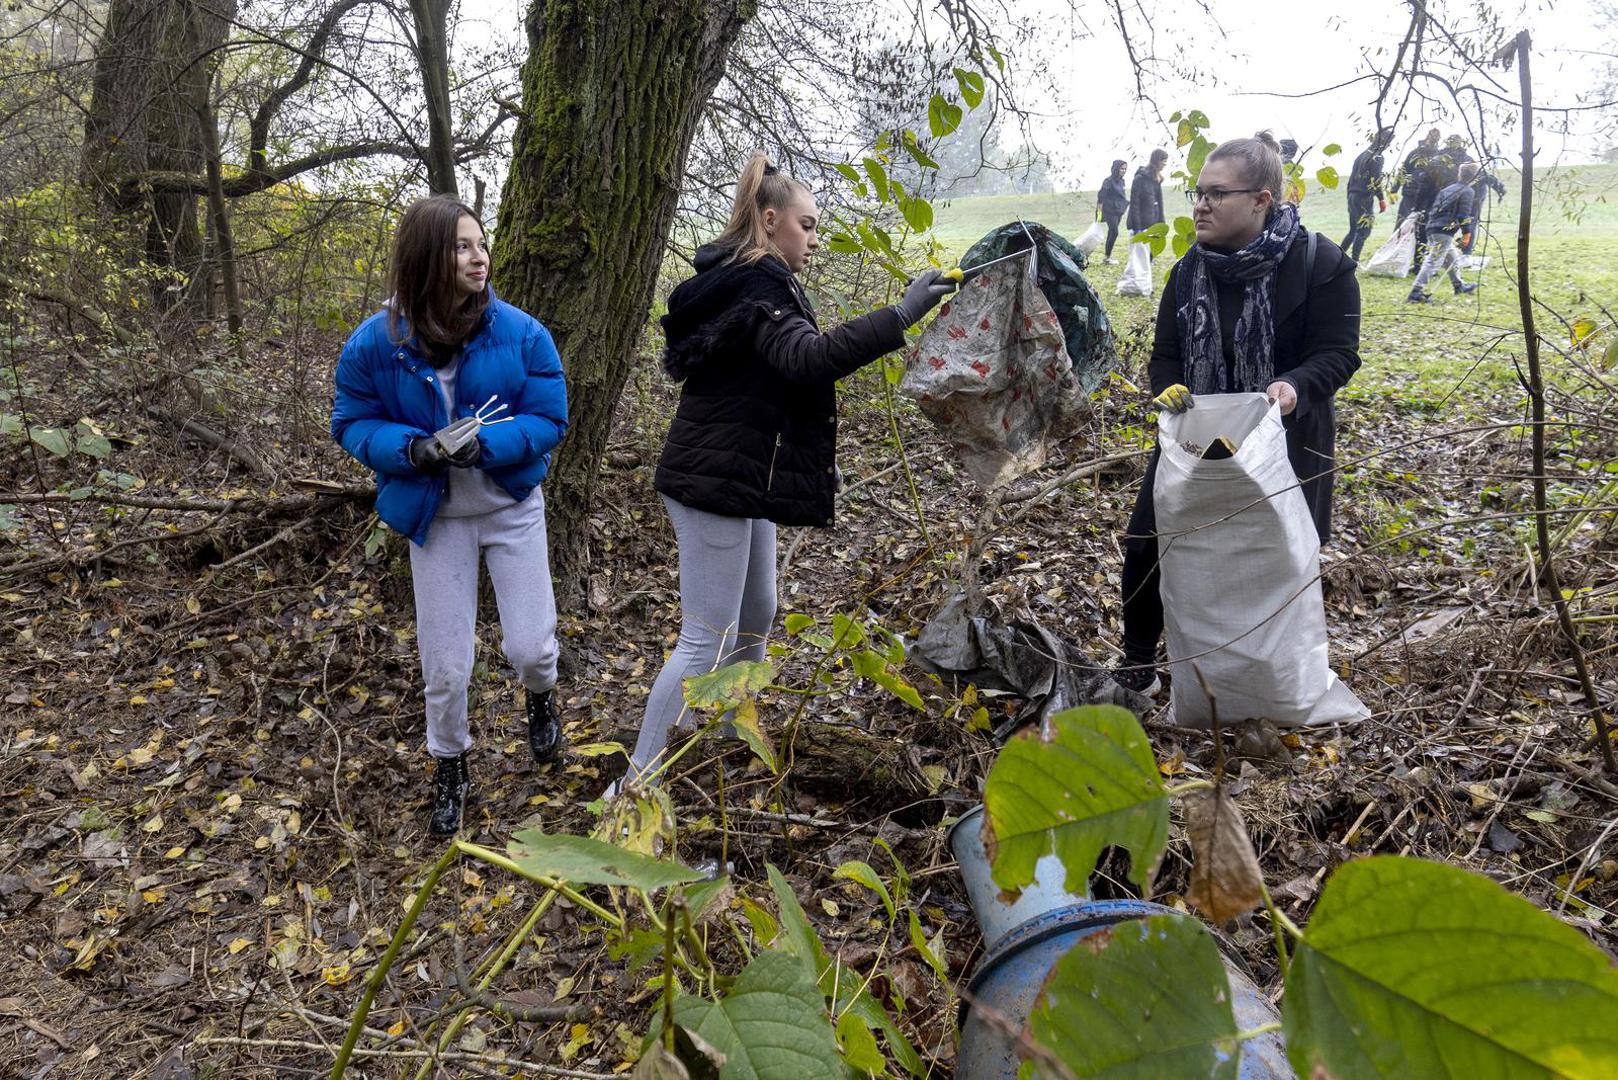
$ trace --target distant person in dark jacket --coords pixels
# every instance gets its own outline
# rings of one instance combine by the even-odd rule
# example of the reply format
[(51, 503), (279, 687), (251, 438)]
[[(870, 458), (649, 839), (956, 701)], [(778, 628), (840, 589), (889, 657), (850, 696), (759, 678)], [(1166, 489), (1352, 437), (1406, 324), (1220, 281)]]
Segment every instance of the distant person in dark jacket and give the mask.
[[(336, 367), (331, 433), (345, 450), (377, 473), (376, 511), (384, 523), (409, 539), (409, 559), (415, 599), (416, 636), (424, 682), (426, 744), (436, 766), (429, 831), (442, 836), (458, 830), (470, 788), (468, 690), (475, 658), (480, 563), (486, 567), (498, 602), (503, 651), (524, 688), (530, 750), (536, 762), (553, 762), (561, 751), (562, 727), (554, 699), (557, 670), (556, 616), (548, 558), (545, 503), (540, 485), (569, 421), (561, 360), (548, 330), (530, 315), (496, 298), (488, 282), (490, 263), (484, 232), (472, 208), (442, 194), (414, 202), (399, 222), (391, 262), (389, 303), (351, 333)], [(459, 421), (476, 430), (464, 444), (447, 446), (435, 434)]]
[(678, 543), (681, 623), (677, 645), (654, 682), (631, 760), (630, 777), (648, 781), (657, 774), (670, 733), (686, 714), (683, 680), (738, 661), (762, 660), (776, 608), (776, 525), (827, 526), (832, 523), (836, 478), (837, 380), (905, 345), (905, 332), (956, 287), (936, 269), (923, 272), (909, 284), (902, 300), (822, 333), (808, 297), (796, 278), (818, 250), (820, 213), (811, 191), (758, 155), (753, 156), (738, 179), (732, 214), (721, 236), (695, 253), (695, 274), (674, 289), (661, 324), (666, 340), (665, 371), (683, 385), (655, 475), (655, 486), (670, 517)]
[(1130, 206), (1130, 198), (1123, 183), (1128, 163), (1124, 159), (1113, 160), (1109, 176), (1101, 184), (1098, 195), (1098, 207), (1102, 220), (1107, 224), (1107, 235), (1104, 252), (1104, 262), (1113, 263), (1112, 255), (1119, 232), (1120, 222)]
[(1433, 299), (1426, 291), (1427, 284), (1439, 274), (1447, 271), (1456, 294), (1460, 295), (1476, 291), (1478, 283), (1464, 283), (1458, 268), (1457, 235), (1469, 239), (1475, 223), (1472, 185), (1478, 172), (1478, 165), (1469, 161), (1459, 167), (1457, 180), (1438, 193), (1425, 219), (1426, 255), (1408, 299), (1411, 303), (1428, 303)]
[(1349, 230), (1342, 243), (1343, 250), (1357, 262), (1360, 258), (1364, 243), (1373, 229), (1375, 208), (1386, 211), (1386, 193), (1384, 187), (1384, 152), (1393, 138), (1393, 129), (1387, 128), (1379, 132), (1368, 149), (1360, 153), (1353, 164), (1347, 187)]
[(1401, 226), (1409, 214), (1420, 208), (1418, 203), (1429, 194), (1426, 189), (1429, 179), (1427, 171), (1430, 159), (1440, 151), (1441, 130), (1433, 127), (1426, 135), (1406, 156), (1389, 190), (1400, 195), (1397, 224)]
[[(1255, 137), (1224, 142), (1209, 154), (1197, 183), (1192, 207), (1198, 240), (1170, 272), (1160, 304), (1147, 376), (1159, 406), (1177, 411), (1193, 406), (1195, 394), (1263, 392), (1278, 404), (1286, 430), (1288, 453), (1321, 540), (1329, 538), (1335, 447), (1334, 395), (1359, 368), (1360, 295), (1353, 262), (1327, 238), (1316, 236), (1313, 267), (1309, 267), (1309, 237), (1293, 204), (1282, 202), (1283, 172), (1277, 145), (1267, 132)], [(1158, 458), (1153, 454), (1125, 538), (1122, 578), (1125, 659), (1112, 675), (1121, 686), (1138, 693), (1157, 693), (1156, 655), (1164, 627), (1153, 494)]]
[(1132, 235), (1165, 221), (1162, 187), (1163, 174), (1168, 158), (1168, 153), (1160, 148), (1152, 152), (1148, 164), (1137, 169), (1130, 188), (1127, 227)]
[(1470, 255), (1482, 230), (1477, 225), (1481, 225), (1488, 190), (1493, 190), (1497, 200), (1503, 199), (1507, 193), (1504, 183), (1481, 165), (1478, 174), (1472, 185), (1474, 215), (1478, 220), (1477, 224), (1470, 232), (1464, 234), (1460, 248), (1462, 255)]

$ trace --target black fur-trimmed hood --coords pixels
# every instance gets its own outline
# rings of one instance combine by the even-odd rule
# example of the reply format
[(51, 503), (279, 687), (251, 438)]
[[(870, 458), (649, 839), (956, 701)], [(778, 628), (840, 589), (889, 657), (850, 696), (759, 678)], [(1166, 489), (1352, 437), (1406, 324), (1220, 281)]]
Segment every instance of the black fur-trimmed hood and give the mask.
[(668, 299), (668, 312), (660, 321), (667, 341), (662, 363), (670, 378), (680, 382), (711, 356), (744, 340), (760, 319), (773, 311), (795, 309), (813, 320), (812, 312), (788, 268), (772, 256), (750, 263), (730, 262), (731, 249), (710, 244), (698, 249), (693, 262), (697, 274), (678, 285)]

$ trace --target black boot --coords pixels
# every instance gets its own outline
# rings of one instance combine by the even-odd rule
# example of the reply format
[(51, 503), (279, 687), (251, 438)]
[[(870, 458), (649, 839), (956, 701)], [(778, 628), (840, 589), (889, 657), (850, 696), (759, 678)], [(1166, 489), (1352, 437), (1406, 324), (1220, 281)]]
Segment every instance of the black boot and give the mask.
[(553, 690), (538, 691), (528, 691), (526, 695), (529, 746), (535, 762), (541, 764), (553, 763), (560, 755), (563, 743), (562, 723), (555, 706)]
[(434, 794), (430, 822), (430, 832), (437, 836), (452, 836), (460, 828), (465, 804), (470, 793), (470, 783), (467, 753), (456, 757), (442, 758), (435, 757)]

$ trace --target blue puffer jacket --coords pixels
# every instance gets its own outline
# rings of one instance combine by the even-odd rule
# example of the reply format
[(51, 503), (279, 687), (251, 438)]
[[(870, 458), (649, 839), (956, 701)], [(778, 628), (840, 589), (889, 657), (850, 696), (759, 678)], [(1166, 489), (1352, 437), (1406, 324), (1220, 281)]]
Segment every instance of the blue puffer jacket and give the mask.
[[(449, 422), (433, 368), (415, 343), (397, 344), (391, 339), (387, 310), (372, 315), (350, 335), (337, 365), (331, 435), (345, 450), (377, 473), (377, 514), (389, 527), (422, 545), (447, 488), (447, 476), (424, 474), (409, 462), (408, 447), (412, 438), (429, 435)], [(486, 426), (479, 435), (482, 469), (515, 500), (525, 500), (547, 473), (551, 450), (559, 443), (567, 427), (566, 391), (558, 352), (547, 329), (529, 314), (492, 296), (482, 323), (465, 345), (456, 380), (455, 419), (472, 415), (493, 395), (514, 421)]]

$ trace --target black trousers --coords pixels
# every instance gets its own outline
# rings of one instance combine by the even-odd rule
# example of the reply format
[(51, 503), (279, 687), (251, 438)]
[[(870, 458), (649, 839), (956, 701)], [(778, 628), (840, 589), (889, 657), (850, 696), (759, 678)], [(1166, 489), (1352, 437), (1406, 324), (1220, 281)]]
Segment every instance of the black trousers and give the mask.
[(1344, 252), (1349, 254), (1354, 260), (1359, 261), (1364, 244), (1372, 231), (1374, 223), (1374, 206), (1375, 198), (1370, 192), (1350, 192), (1347, 196), (1349, 229), (1341, 245)]
[(1108, 229), (1104, 252), (1104, 257), (1111, 258), (1115, 244), (1120, 232), (1120, 224), (1123, 215), (1121, 211), (1116, 213), (1103, 213), (1102, 218)]
[(1164, 633), (1165, 615), (1161, 597), (1157, 542), (1153, 537), (1143, 541), (1132, 539), (1125, 542), (1121, 578), (1121, 589), (1123, 601), (1123, 646), (1127, 663), (1133, 665), (1155, 665), (1159, 641)]

